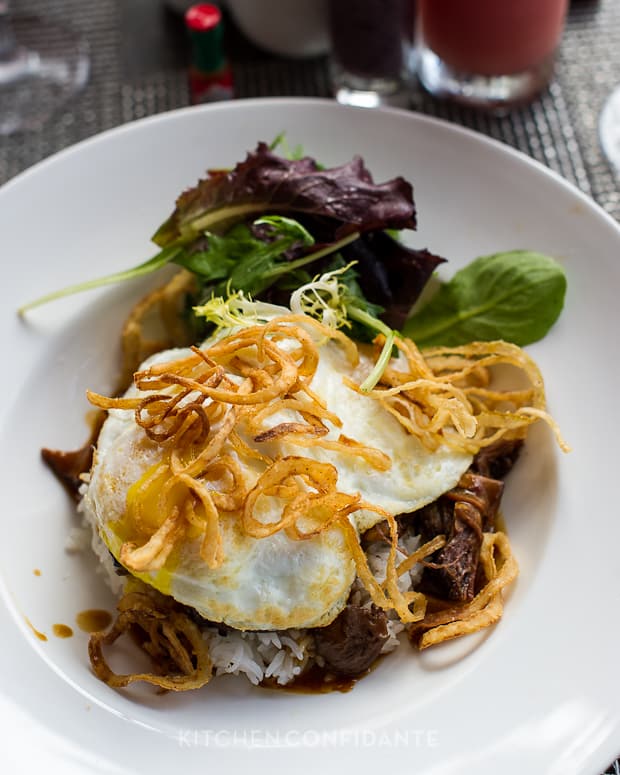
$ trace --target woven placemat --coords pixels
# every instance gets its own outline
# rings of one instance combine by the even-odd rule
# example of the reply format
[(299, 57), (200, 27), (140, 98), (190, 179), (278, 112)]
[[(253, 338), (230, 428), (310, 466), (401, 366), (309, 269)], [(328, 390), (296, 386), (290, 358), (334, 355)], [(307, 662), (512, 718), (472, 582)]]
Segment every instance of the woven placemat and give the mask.
[[(85, 3), (80, 0), (13, 0), (14, 13), (38, 13), (55, 22), (70, 25), (89, 41), (92, 61), (91, 79), (81, 94), (38, 131), (0, 139), (0, 184), (42, 159), (95, 133), (142, 117), (190, 104), (186, 76), (186, 48), (181, 18), (173, 13), (163, 0), (99, 0), (95, 3)], [(550, 167), (594, 199), (611, 215), (620, 221), (620, 179), (602, 153), (598, 137), (598, 118), (605, 99), (620, 81), (620, 2), (616, 0), (572, 0), (555, 76), (548, 90), (536, 101), (500, 119), (435, 100), (416, 87), (411, 94), (411, 109), (459, 123), (513, 146)], [(330, 96), (327, 59), (289, 60), (268, 55), (253, 46), (229, 22), (226, 41), (233, 68), (237, 97), (284, 96)], [(616, 762), (605, 772), (620, 775), (620, 762)]]
[[(69, 24), (90, 41), (92, 60), (91, 80), (82, 94), (39, 131), (0, 139), (0, 183), (45, 157), (97, 132), (141, 117), (187, 105), (189, 100), (186, 78), (186, 54), (181, 19), (173, 14), (163, 0), (103, 0), (87, 4), (74, 0), (50, 0), (45, 4), (44, 15), (52, 21)], [(464, 125), (518, 148), (559, 173), (597, 201), (609, 213), (620, 221), (620, 180), (603, 154), (598, 139), (598, 118), (606, 97), (620, 80), (620, 4), (615, 0), (573, 0), (559, 57), (556, 76), (549, 89), (536, 101), (500, 119), (432, 99), (417, 86), (412, 91), (411, 108)], [(291, 61), (268, 55), (251, 45), (230, 23), (227, 42), (232, 61), (237, 97), (297, 95), (330, 97), (327, 59), (323, 58)], [(15, 0), (15, 13), (41, 12), (41, 4), (35, 0)]]

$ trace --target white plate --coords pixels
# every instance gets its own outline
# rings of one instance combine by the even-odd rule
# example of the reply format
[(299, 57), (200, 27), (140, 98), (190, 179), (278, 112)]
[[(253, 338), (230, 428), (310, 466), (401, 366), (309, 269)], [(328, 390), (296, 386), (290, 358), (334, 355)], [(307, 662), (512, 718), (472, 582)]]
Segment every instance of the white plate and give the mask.
[[(597, 207), (555, 175), (521, 155), (471, 132), (409, 113), (358, 111), (317, 100), (268, 100), (184, 110), (122, 127), (63, 152), (17, 178), (0, 191), (0, 232), (4, 255), (1, 297), (4, 368), (0, 430), (3, 455), (1, 562), (5, 603), (0, 605), (0, 716), (3, 772), (115, 773), (196, 773), (214, 769), (285, 767), (300, 772), (349, 768), (363, 774), (392, 766), (435, 775), (451, 773), (597, 773), (620, 751), (617, 674), (620, 530), (615, 483), (619, 425), (617, 417), (620, 228)], [(482, 641), (445, 649), (422, 659), (405, 646), (347, 694), (300, 695), (252, 689), (241, 680), (226, 678), (194, 694), (115, 693), (91, 676), (83, 633), (62, 641), (51, 634), (53, 623), (73, 624), (78, 610), (112, 604), (87, 557), (69, 557), (63, 550), (66, 533), (75, 520), (71, 504), (38, 458), (41, 445), (69, 448), (81, 444), (87, 431), (85, 388), (112, 388), (120, 320), (145, 287), (140, 282), (60, 301), (33, 312), (24, 323), (14, 314), (18, 304), (58, 287), (132, 265), (154, 253), (148, 236), (170, 211), (175, 196), (210, 166), (232, 165), (261, 139), (268, 141), (284, 129), (290, 141), (330, 166), (361, 153), (378, 181), (401, 173), (414, 183), (420, 226), (416, 242), (450, 258), (444, 277), (477, 255), (515, 248), (531, 248), (554, 255), (566, 268), (570, 285), (564, 314), (544, 341), (530, 348), (547, 378), (549, 405), (574, 450), (563, 457), (544, 428), (537, 428), (509, 484), (504, 512), (522, 571), (500, 624)], [(24, 617), (49, 638), (37, 640)]]

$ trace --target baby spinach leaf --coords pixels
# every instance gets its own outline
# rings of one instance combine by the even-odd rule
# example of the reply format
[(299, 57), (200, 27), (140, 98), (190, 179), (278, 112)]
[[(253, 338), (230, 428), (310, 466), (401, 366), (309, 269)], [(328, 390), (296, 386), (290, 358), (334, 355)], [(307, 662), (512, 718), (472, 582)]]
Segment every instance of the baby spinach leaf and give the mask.
[(442, 345), (454, 346), (477, 340), (487, 341), (502, 339), (523, 346), (543, 338), (559, 316), (563, 306), (566, 288), (566, 278), (562, 267), (552, 258), (539, 253), (528, 251), (512, 251), (478, 258), (454, 275), (450, 281), (442, 285), (426, 305), (403, 325), (403, 333), (422, 347)]

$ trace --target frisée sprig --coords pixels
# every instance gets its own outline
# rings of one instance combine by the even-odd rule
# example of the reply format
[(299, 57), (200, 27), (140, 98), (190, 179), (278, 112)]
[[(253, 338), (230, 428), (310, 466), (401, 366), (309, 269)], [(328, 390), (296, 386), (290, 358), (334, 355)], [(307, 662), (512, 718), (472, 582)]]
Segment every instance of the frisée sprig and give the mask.
[[(355, 292), (357, 286), (352, 262), (316, 277), (293, 292), (290, 303), (292, 314), (304, 314), (316, 319), (326, 326), (334, 329), (343, 328), (352, 328), (354, 324), (363, 327), (366, 339), (372, 340), (380, 333), (385, 339), (381, 352), (372, 370), (360, 386), (363, 393), (372, 390), (379, 381), (390, 359), (397, 333), (376, 317), (380, 309), (366, 300), (362, 295)], [(242, 328), (263, 323), (282, 314), (282, 307), (254, 299), (242, 290), (234, 290), (229, 283), (225, 295), (214, 295), (204, 303), (193, 307), (194, 314), (219, 329)]]
[(282, 308), (266, 302), (255, 300), (241, 290), (233, 291), (229, 285), (227, 296), (213, 296), (204, 303), (193, 307), (193, 314), (220, 329), (243, 328), (264, 323), (273, 318), (282, 314)]
[(368, 392), (374, 388), (381, 378), (389, 361), (397, 333), (379, 319), (375, 314), (381, 309), (368, 302), (360, 292), (355, 292), (357, 285), (352, 268), (355, 262), (351, 263), (320, 275), (293, 292), (290, 303), (291, 311), (296, 314), (305, 314), (320, 320), (324, 325), (334, 328), (351, 327), (351, 321), (360, 324), (373, 339), (378, 334), (382, 334), (385, 340), (380, 354), (372, 370), (360, 386), (362, 392)]

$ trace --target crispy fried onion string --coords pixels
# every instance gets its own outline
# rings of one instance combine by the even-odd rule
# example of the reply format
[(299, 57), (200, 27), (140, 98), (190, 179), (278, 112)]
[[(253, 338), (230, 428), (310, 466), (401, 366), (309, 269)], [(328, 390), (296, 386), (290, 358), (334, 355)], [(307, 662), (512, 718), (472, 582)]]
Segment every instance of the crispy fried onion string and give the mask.
[[(543, 379), (535, 362), (518, 346), (503, 341), (477, 342), (458, 347), (437, 347), (420, 352), (412, 341), (396, 337), (395, 344), (400, 351), (400, 359), (386, 369), (377, 388), (369, 393), (411, 434), (417, 436), (428, 449), (435, 450), (442, 444), (473, 454), (503, 438), (523, 438), (529, 426), (537, 420), (543, 420), (551, 427), (561, 448), (568, 452), (569, 447), (562, 437), (557, 424), (547, 412)], [(517, 368), (527, 379), (529, 386), (518, 390), (502, 390), (493, 388), (493, 378), (499, 370), (508, 367)], [(360, 390), (351, 380), (345, 380), (352, 389)], [(383, 344), (380, 336), (376, 345)]]
[[(362, 459), (378, 472), (388, 470), (392, 461), (383, 451), (362, 444), (340, 432), (342, 421), (311, 388), (319, 357), (316, 337), (335, 339), (352, 365), (358, 362), (357, 346), (345, 336), (303, 316), (291, 315), (236, 331), (180, 359), (145, 367), (134, 375), (134, 395), (114, 399), (89, 392), (89, 400), (101, 409), (131, 411), (150, 443), (164, 447), (163, 458), (129, 489), (123, 528), (127, 538), (121, 548), (119, 560), (131, 571), (150, 572), (162, 569), (180, 543), (200, 539), (200, 555), (209, 568), (219, 568), (225, 559), (221, 520), (227, 513), (237, 520), (244, 534), (258, 540), (282, 531), (293, 541), (309, 540), (331, 529), (340, 531), (361, 581), (378, 607), (394, 610), (402, 622), (413, 625), (412, 637), (419, 637), (422, 647), (486, 625), (501, 614), (501, 590), (516, 576), (516, 566), (504, 535), (484, 536), (481, 559), (488, 583), (467, 607), (426, 614), (426, 596), (415, 591), (401, 592), (397, 579), (446, 543), (440, 535), (399, 562), (396, 517), (359, 496), (338, 491), (338, 471), (333, 464), (299, 456), (278, 457), (268, 443), (283, 440), (298, 447), (318, 448)], [(365, 395), (381, 403), (405, 429), (432, 450), (443, 444), (472, 454), (502, 437), (522, 438), (532, 422), (541, 419), (553, 428), (563, 449), (567, 448), (546, 409), (542, 376), (533, 361), (517, 347), (503, 342), (477, 343), (455, 348), (437, 348), (421, 353), (412, 341), (396, 337), (399, 356), (388, 365), (378, 387)], [(378, 580), (370, 570), (352, 515), (362, 510), (374, 512), (388, 525), (390, 550), (385, 579)], [(501, 390), (494, 383), (496, 367), (518, 368), (527, 378), (528, 386)], [(245, 481), (243, 459), (262, 472), (251, 488)], [(346, 379), (351, 389), (361, 392), (358, 384)]]
[[(360, 457), (380, 471), (387, 470), (392, 463), (384, 453), (340, 434), (332, 439), (323, 438), (343, 423), (309, 387), (318, 365), (319, 353), (315, 338), (333, 339), (343, 348), (345, 357), (355, 366), (359, 358), (356, 345), (347, 336), (303, 315), (275, 318), (266, 324), (242, 329), (219, 340), (206, 349), (191, 348), (192, 353), (174, 361), (147, 366), (134, 375), (135, 395), (113, 399), (90, 392), (88, 397), (92, 404), (107, 410), (130, 410), (150, 441), (165, 447), (164, 461), (146, 472), (128, 493), (125, 519), (133, 536), (121, 546), (119, 559), (130, 571), (157, 571), (163, 568), (178, 543), (202, 533), (200, 556), (211, 569), (219, 567), (224, 559), (220, 519), (222, 512), (237, 512), (244, 507), (247, 491), (239, 458), (250, 458), (269, 466), (274, 460), (260, 449), (261, 444), (283, 439), (301, 446), (320, 445), (347, 455)], [(344, 503), (332, 494), (313, 506), (316, 512), (334, 505), (338, 514)], [(292, 419), (274, 423), (274, 415), (285, 411)], [(298, 540), (309, 536), (291, 527), (289, 533)], [(305, 496), (290, 507), (298, 512), (307, 500)], [(244, 438), (253, 437), (254, 445), (249, 445)], [(329, 527), (324, 523), (313, 534)]]
[(487, 582), (470, 603), (462, 606), (455, 606), (429, 614), (412, 626), (409, 632), (412, 641), (417, 642), (419, 648), (423, 649), (450, 639), (475, 632), (497, 622), (501, 617), (503, 610), (502, 591), (518, 576), (518, 566), (507, 537), (503, 532), (484, 533), (480, 553), (480, 560)]
[[(421, 620), (425, 612), (425, 595), (414, 591), (402, 592), (398, 587), (398, 577), (418, 562), (445, 544), (445, 537), (439, 537), (421, 547), (397, 567), (398, 529), (394, 516), (377, 506), (361, 500), (360, 495), (349, 495), (336, 490), (338, 473), (333, 465), (301, 457), (290, 456), (275, 461), (261, 476), (246, 498), (242, 516), (244, 532), (256, 538), (263, 538), (282, 530), (293, 540), (304, 540), (315, 536), (330, 528), (338, 528), (342, 533), (355, 563), (357, 574), (376, 605), (384, 609), (394, 609), (403, 623)], [(389, 527), (390, 549), (385, 582), (379, 583), (369, 568), (367, 557), (360, 544), (358, 532), (349, 517), (359, 510), (372, 511), (385, 519)], [(282, 501), (281, 515), (278, 521), (265, 522), (260, 520), (262, 498), (276, 498)]]
[[(181, 691), (203, 687), (210, 680), (213, 671), (207, 643), (198, 625), (170, 599), (134, 582), (131, 584), (138, 587), (125, 593), (118, 604), (118, 616), (108, 632), (97, 632), (92, 634), (89, 641), (89, 657), (96, 676), (111, 687), (122, 688), (136, 681), (145, 681), (166, 690)], [(103, 653), (104, 647), (113, 644), (122, 634), (131, 632), (139, 638), (140, 647), (150, 656), (157, 672), (122, 674), (115, 673), (108, 664)]]

